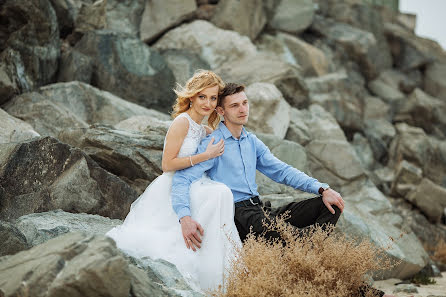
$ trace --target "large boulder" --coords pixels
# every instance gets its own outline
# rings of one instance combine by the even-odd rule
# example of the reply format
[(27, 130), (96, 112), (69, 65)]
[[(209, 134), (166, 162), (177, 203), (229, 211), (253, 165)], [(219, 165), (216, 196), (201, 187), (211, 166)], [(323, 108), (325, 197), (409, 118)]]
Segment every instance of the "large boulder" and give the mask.
[(248, 36), (251, 40), (255, 40), (258, 34), (261, 32), (267, 21), (262, 0), (247, 0), (243, 1), (233, 0), (220, 0), (218, 3), (211, 21), (212, 23), (221, 28), (238, 32), (242, 35)]
[(268, 15), (268, 25), (274, 29), (291, 33), (300, 33), (310, 26), (314, 17), (315, 5), (312, 0), (285, 0), (275, 1), (267, 0), (266, 3), (266, 7)]
[(388, 121), (384, 119), (373, 119), (365, 122), (365, 126), (364, 133), (368, 140), (371, 146), (374, 155), (374, 159), (378, 161), (385, 161), (387, 157), (387, 153), (390, 143), (393, 139), (395, 137), (396, 133), (394, 126)]
[(140, 194), (144, 191), (148, 184), (162, 173), (161, 163), (162, 159), (164, 138), (164, 134), (154, 133), (144, 133), (133, 131), (117, 130), (110, 126), (94, 125), (88, 128), (78, 129), (68, 129), (60, 132), (58, 138), (64, 142), (81, 149), (101, 166), (108, 171), (116, 175), (127, 182)]
[[(387, 19), (385, 15), (386, 10), (383, 9), (365, 2), (370, 2), (368, 1), (346, 1), (324, 0), (318, 0), (319, 13), (328, 18), (333, 19), (341, 23), (346, 23), (353, 27), (369, 32), (371, 32), (376, 39), (379, 52), (374, 61), (377, 65), (377, 69), (387, 69), (392, 67), (392, 58), (388, 44), (385, 37), (383, 24)], [(393, 15), (389, 19), (393, 19)]]
[(446, 188), (440, 186), (425, 178), (423, 178), (419, 185), (415, 189), (415, 190), (408, 193), (405, 198), (413, 204), (423, 212), (432, 222), (436, 223), (440, 222), (441, 217), (444, 215), (444, 210), (446, 207), (446, 203), (445, 199), (446, 195)]
[(144, 9), (145, 0), (130, 1), (110, 0), (102, 0), (98, 1), (92, 0), (50, 0), (53, 7), (54, 7), (59, 25), (61, 37), (64, 37), (74, 31), (84, 33), (90, 30), (101, 29), (109, 29), (115, 32), (127, 33), (135, 36), (139, 36), (139, 26)]
[(15, 220), (13, 225), (26, 240), (26, 243), (31, 247), (33, 247), (43, 243), (53, 238), (72, 232), (79, 232), (88, 235), (104, 235), (112, 228), (122, 224), (122, 221), (118, 219), (112, 219), (96, 215), (81, 213), (72, 213), (59, 210), (50, 211), (39, 213), (35, 213), (22, 216)]
[(29, 248), (29, 245), (25, 236), (12, 224), (8, 222), (0, 221), (0, 238), (2, 239), (2, 243), (0, 249), (0, 257), (7, 255), (11, 255), (21, 251)]
[(138, 38), (124, 34), (120, 34), (110, 31), (104, 30), (88, 31), (77, 44), (74, 49), (92, 58), (94, 62), (94, 70), (92, 76), (92, 84), (100, 89), (112, 92), (118, 96), (146, 107), (153, 108), (167, 113), (170, 109), (175, 97), (172, 89), (174, 86), (174, 76), (161, 55), (155, 50), (145, 44)]
[[(355, 206), (349, 206), (348, 203), (337, 225), (340, 231), (354, 238), (368, 239), (379, 249), (384, 249), (387, 256), (396, 263), (399, 263), (390, 270), (377, 273), (376, 277), (381, 279), (394, 278), (403, 279), (411, 277), (418, 273), (428, 262), (429, 257), (418, 239), (413, 232), (403, 233), (401, 228), (391, 223), (403, 221), (401, 217), (393, 213), (388, 209), (388, 215), (383, 214), (378, 216), (374, 213), (367, 213)], [(374, 202), (370, 201), (370, 205)]]
[[(302, 146), (294, 142), (285, 140), (279, 137), (270, 134), (256, 133), (256, 134), (270, 150), (273, 155), (280, 160), (303, 172), (309, 174), (308, 169), (308, 163), (306, 151)], [(291, 195), (292, 199), (300, 197), (303, 192), (297, 191), (290, 187), (285, 185), (279, 184), (257, 171), (256, 177), (256, 181), (260, 195), (271, 195), (275, 196), (278, 194), (282, 194)], [(272, 197), (266, 200), (272, 200)], [(314, 197), (314, 194), (310, 195)], [(308, 197), (307, 195), (302, 197)]]
[(404, 71), (419, 68), (421, 68), (434, 61), (439, 61), (446, 62), (446, 55), (441, 46), (437, 43), (417, 36), (412, 32), (397, 24), (393, 23), (385, 23), (384, 27), (385, 29), (385, 33), (389, 43), (395, 65), (400, 69)]
[(59, 83), (42, 87), (35, 92), (24, 94), (16, 97), (5, 105), (5, 110), (12, 115), (21, 119), (29, 123), (42, 135), (50, 135), (57, 138), (59, 132), (67, 128), (85, 128), (94, 123), (108, 124), (113, 125), (133, 116), (143, 115), (163, 120), (167, 120), (171, 117), (157, 111), (148, 109), (122, 99), (106, 91), (102, 91), (87, 84), (79, 82), (71, 82), (67, 83)]
[(206, 21), (201, 20), (197, 20), (188, 24), (184, 24), (168, 32), (154, 44), (155, 48), (160, 50), (171, 49), (184, 49), (197, 54), (212, 67), (210, 69), (215, 69), (233, 60), (256, 54), (257, 50), (248, 37), (242, 36), (236, 32), (221, 29)]
[(94, 63), (92, 58), (85, 55), (74, 49), (69, 46), (62, 51), (61, 55), (60, 66), (58, 74), (57, 81), (62, 82), (78, 81), (83, 82), (89, 84), (92, 78), (93, 72)]
[(306, 76), (319, 76), (327, 74), (331, 65), (324, 52), (316, 47), (290, 34), (278, 32), (274, 35), (266, 34), (261, 35), (258, 42), (257, 42), (259, 49), (280, 56), (283, 61), (300, 67), (303, 75)]
[(58, 61), (60, 53), (60, 49), (59, 32), (56, 15), (49, 0), (9, 0), (1, 2), (0, 17), (3, 25), (0, 30), (0, 50), (1, 54), (0, 63), (0, 104), (8, 100), (15, 94), (32, 90), (37, 87), (53, 82), (58, 68)]
[(410, 95), (400, 106), (394, 118), (394, 121), (399, 122), (404, 122), (412, 126), (422, 127), (427, 133), (432, 134), (438, 129), (446, 128), (446, 120), (444, 120), (444, 114), (446, 111), (446, 102), (430, 96), (422, 91), (423, 90), (416, 88)]
[(2, 109), (0, 109), (0, 143), (17, 142), (23, 141), (29, 139), (40, 136), (40, 134), (35, 131), (32, 126), (25, 122), (21, 120), (10, 115)]
[(345, 71), (340, 71), (317, 77), (315, 77), (304, 79), (309, 91), (310, 104), (318, 104), (333, 115), (342, 127), (347, 130), (359, 131), (363, 129), (363, 109), (362, 98), (364, 91), (360, 88), (355, 88), (351, 78)]
[(389, 67), (388, 63), (379, 63), (381, 60), (381, 53), (376, 39), (373, 33), (357, 28), (344, 23), (334, 22), (335, 21), (319, 18), (316, 19), (311, 28), (324, 37), (337, 45), (353, 60), (357, 63), (362, 74), (367, 80), (371, 80), (377, 77), (380, 72), (387, 67)]
[(348, 142), (344, 134), (334, 118), (326, 111), (321, 107), (317, 105), (311, 105), (306, 114), (305, 123), (309, 129), (309, 133), (312, 137), (310, 142), (305, 147), (307, 152), (309, 163), (309, 168), (315, 178), (329, 184), (335, 188), (348, 183), (365, 177), (365, 173), (360, 161), (358, 158), (354, 149)]
[(191, 52), (187, 50), (177, 49), (170, 49), (161, 51), (161, 54), (164, 58), (168, 66), (172, 71), (175, 77), (175, 82), (183, 86), (186, 83), (188, 79), (192, 77), (195, 72), (200, 69), (210, 69), (209, 64), (205, 61), (197, 54)]
[[(0, 289), (4, 296), (15, 296), (20, 295), (29, 290), (36, 297), (44, 296), (49, 297), (63, 296), (70, 297), (93, 296), (105, 296), (109, 297), (132, 296), (138, 297), (153, 296), (200, 296), (201, 294), (190, 289), (175, 268), (159, 261), (152, 261), (152, 266), (142, 269), (128, 262), (118, 250), (112, 239), (102, 236), (90, 236), (79, 233), (70, 233), (62, 236), (55, 238), (33, 248), (2, 260), (0, 264)], [(169, 280), (172, 284), (168, 287), (164, 279)], [(180, 289), (178, 284), (184, 284)]]
[(429, 136), (420, 128), (410, 126), (404, 123), (400, 123), (395, 126), (397, 133), (396, 137), (392, 141), (389, 150), (389, 162), (390, 166), (396, 167), (400, 160), (404, 159), (414, 164), (423, 170), (423, 176), (443, 187), (446, 187), (446, 142)]
[(285, 99), (291, 106), (300, 108), (308, 106), (308, 89), (298, 67), (283, 61), (279, 58), (273, 55), (265, 53), (260, 53), (255, 55), (247, 56), (242, 59), (231, 61), (226, 63), (215, 71), (220, 74), (225, 81), (241, 83), (247, 85), (258, 82), (272, 83), (279, 89)]
[(114, 175), (104, 170), (88, 156), (80, 150), (70, 146), (50, 137), (41, 137), (26, 142), (16, 143), (0, 144), (0, 162), (2, 166), (0, 170), (0, 194), (2, 198), (0, 206), (0, 219), (9, 221), (26, 214), (57, 209), (73, 212), (82, 212), (96, 214), (113, 218), (124, 218), (128, 212), (131, 204), (137, 197), (137, 193), (126, 183)]
[(433, 63), (428, 65), (425, 72), (424, 83), (424, 90), (432, 96), (442, 99), (445, 103), (446, 99), (446, 83), (444, 79), (446, 76), (446, 63)]
[(396, 196), (400, 196), (404, 197), (415, 189), (421, 181), (423, 177), (422, 176), (422, 169), (415, 165), (403, 159), (397, 166), (395, 172), (395, 176), (392, 185), (391, 191), (392, 195)]
[(151, 42), (171, 28), (185, 20), (191, 17), (193, 13), (197, 8), (195, 0), (168, 0), (166, 1), (146, 1), (144, 11), (140, 25), (141, 39), (147, 42)]
[(285, 136), (285, 139), (290, 140), (304, 146), (311, 140), (311, 136), (308, 127), (304, 121), (305, 114), (305, 110), (301, 110), (294, 108), (290, 108), (290, 122), (289, 127)]
[(250, 107), (250, 111), (249, 120), (246, 126), (251, 129), (258, 132), (273, 134), (283, 139), (284, 138), (288, 128), (290, 120), (290, 107), (283, 97), (280, 91), (273, 84), (267, 83), (255, 83), (248, 86), (245, 90), (246, 94), (249, 99)]

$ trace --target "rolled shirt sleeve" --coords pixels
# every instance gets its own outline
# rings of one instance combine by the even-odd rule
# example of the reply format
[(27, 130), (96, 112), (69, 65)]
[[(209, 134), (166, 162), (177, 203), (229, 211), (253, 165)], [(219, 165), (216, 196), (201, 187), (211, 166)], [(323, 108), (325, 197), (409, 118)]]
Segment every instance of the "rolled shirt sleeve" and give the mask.
[(283, 162), (274, 156), (263, 142), (256, 137), (257, 168), (260, 172), (278, 183), (285, 184), (299, 190), (315, 194), (319, 194), (319, 188), (323, 185), (318, 180), (309, 176), (303, 172)]

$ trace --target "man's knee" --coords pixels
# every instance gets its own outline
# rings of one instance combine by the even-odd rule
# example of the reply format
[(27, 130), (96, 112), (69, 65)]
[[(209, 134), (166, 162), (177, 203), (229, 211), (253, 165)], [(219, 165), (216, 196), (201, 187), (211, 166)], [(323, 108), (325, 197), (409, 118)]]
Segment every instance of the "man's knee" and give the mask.
[(335, 212), (333, 215), (330, 211), (331, 217), (330, 221), (333, 225), (337, 225), (336, 224), (342, 212), (341, 211), (337, 206), (333, 205), (332, 204), (332, 208), (336, 211)]

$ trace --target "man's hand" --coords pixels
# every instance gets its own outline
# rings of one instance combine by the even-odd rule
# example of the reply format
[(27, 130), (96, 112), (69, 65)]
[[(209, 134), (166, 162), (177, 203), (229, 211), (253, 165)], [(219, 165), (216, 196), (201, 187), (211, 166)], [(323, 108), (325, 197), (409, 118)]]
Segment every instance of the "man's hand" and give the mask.
[[(201, 243), (202, 241), (200, 235), (203, 236), (204, 235), (204, 231), (200, 224), (198, 223), (189, 216), (186, 216), (180, 219), (180, 221), (182, 230), (183, 238), (188, 249), (191, 248), (195, 252), (197, 248), (201, 248)], [(197, 231), (197, 229), (201, 233), (199, 234)]]
[(332, 205), (336, 205), (340, 210), (342, 212), (344, 208), (344, 201), (339, 193), (330, 188), (328, 189), (323, 191), (322, 196), (322, 198), (323, 202), (328, 209), (332, 214), (335, 214), (335, 210), (332, 207)]

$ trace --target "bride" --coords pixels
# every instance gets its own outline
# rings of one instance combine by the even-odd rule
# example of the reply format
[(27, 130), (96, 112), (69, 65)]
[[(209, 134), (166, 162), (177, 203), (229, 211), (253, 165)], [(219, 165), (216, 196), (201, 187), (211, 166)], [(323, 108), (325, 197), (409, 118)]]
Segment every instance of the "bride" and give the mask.
[[(184, 88), (180, 87), (175, 90), (177, 97), (173, 115), (174, 119), (165, 138), (162, 165), (164, 173), (152, 182), (145, 191), (133, 204), (123, 224), (110, 230), (106, 235), (114, 239), (118, 247), (126, 253), (137, 258), (149, 257), (153, 259), (161, 258), (175, 264), (184, 277), (192, 284), (197, 283), (202, 290), (214, 289), (223, 284), (224, 274), (235, 254), (234, 248), (242, 245), (234, 222), (234, 204), (231, 190), (223, 184), (211, 180), (205, 176), (191, 185), (190, 193), (191, 217), (200, 224), (197, 228), (201, 234), (193, 244), (187, 242), (183, 237), (180, 223), (172, 207), (170, 195), (174, 171), (183, 169), (223, 154), (224, 150), (223, 140), (215, 144), (211, 141), (204, 153), (195, 154), (200, 141), (214, 130), (220, 120), (215, 110), (219, 92), (225, 85), (219, 76), (210, 71), (201, 70), (188, 80)], [(208, 127), (201, 124), (205, 116), (208, 116)]]

